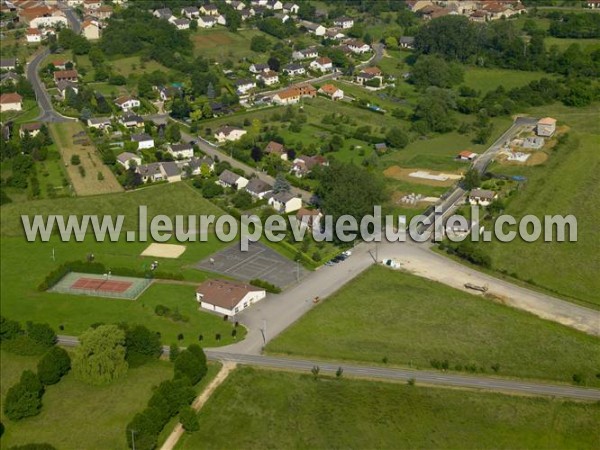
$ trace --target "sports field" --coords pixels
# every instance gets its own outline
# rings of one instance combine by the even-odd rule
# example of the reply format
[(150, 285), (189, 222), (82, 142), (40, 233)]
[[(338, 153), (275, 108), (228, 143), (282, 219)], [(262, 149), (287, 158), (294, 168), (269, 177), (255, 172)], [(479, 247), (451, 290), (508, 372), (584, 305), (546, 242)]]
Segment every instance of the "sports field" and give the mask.
[(136, 299), (151, 283), (150, 279), (116, 276), (105, 274), (101, 275), (97, 274), (88, 274), (71, 272), (50, 289), (50, 292), (58, 292), (68, 294), (127, 299)]
[(551, 399), (520, 397), (497, 394), (445, 389), (348, 379), (321, 378), (315, 381), (310, 374), (302, 374), (261, 370), (245, 367), (237, 370), (218, 388), (199, 414), (200, 431), (184, 436), (179, 449), (267, 448), (280, 449), (514, 449), (569, 449), (597, 447), (597, 424), (600, 420), (600, 407), (596, 404), (565, 402)]

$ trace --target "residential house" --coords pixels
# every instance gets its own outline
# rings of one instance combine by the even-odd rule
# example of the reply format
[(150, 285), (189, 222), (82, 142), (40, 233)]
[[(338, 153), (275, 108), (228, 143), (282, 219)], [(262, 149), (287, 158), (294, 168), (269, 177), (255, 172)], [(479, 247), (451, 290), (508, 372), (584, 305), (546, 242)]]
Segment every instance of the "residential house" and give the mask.
[(282, 10), (283, 8), (283, 3), (279, 0), (268, 0), (266, 5), (265, 5), (267, 9), (272, 10)]
[(26, 39), (27, 43), (39, 43), (41, 42), (43, 37), (42, 35), (42, 31), (38, 29), (34, 28), (28, 28), (26, 32)]
[(266, 72), (270, 71), (270, 67), (266, 64), (255, 63), (250, 66), (249, 71), (255, 74), (258, 74), (262, 72)]
[(206, 5), (202, 5), (199, 9), (200, 14), (204, 15), (205, 16), (218, 16), (219, 12), (217, 6), (213, 4), (204, 4)]
[(473, 161), (477, 158), (478, 154), (467, 150), (463, 151), (462, 151), (457, 155), (456, 159), (462, 161)]
[(191, 20), (196, 19), (200, 17), (200, 12), (198, 8), (194, 6), (189, 6), (181, 9), (181, 15), (186, 17)]
[(600, 9), (600, 0), (587, 0), (587, 7), (591, 9)]
[(113, 9), (112, 7), (108, 5), (104, 5), (97, 9), (92, 15), (94, 17), (100, 20), (105, 21), (110, 18), (113, 14)]
[(218, 184), (224, 187), (234, 188), (232, 189), (240, 190), (246, 187), (249, 182), (249, 180), (244, 177), (226, 169), (221, 174), (216, 182)]
[(19, 75), (14, 72), (10, 71), (9, 72), (3, 73), (0, 76), (0, 85), (3, 85), (8, 83), (15, 84), (19, 81)]
[(281, 23), (285, 23), (291, 18), (288, 14), (284, 13), (276, 13), (272, 16), (275, 18), (281, 21)]
[(387, 149), (387, 144), (383, 142), (379, 143), (377, 143), (374, 145), (375, 149), (378, 154), (381, 154), (386, 152), (388, 148)]
[(84, 0), (83, 4), (85, 9), (94, 10), (99, 9), (102, 5), (102, 1), (100, 0)]
[(283, 4), (283, 11), (286, 13), (294, 15), (298, 14), (299, 9), (299, 5), (295, 3), (289, 2)]
[(282, 159), (287, 161), (288, 159), (287, 151), (283, 145), (279, 143), (274, 141), (270, 141), (267, 145), (264, 150), (264, 153), (277, 155)]
[(402, 36), (399, 40), (399, 46), (404, 49), (414, 49), (414, 44), (415, 38), (412, 36)]
[(194, 151), (192, 145), (184, 143), (179, 144), (169, 144), (167, 151), (176, 159), (182, 160), (183, 159), (191, 159), (194, 155)]
[(118, 155), (116, 159), (118, 163), (122, 165), (127, 171), (132, 167), (138, 167), (142, 165), (142, 161), (141, 157), (133, 153), (129, 152), (123, 152)]
[(141, 102), (137, 99), (127, 95), (125, 96), (118, 97), (115, 101), (115, 103), (122, 111), (126, 112), (132, 110), (130, 109), (136, 108), (141, 106)]
[(226, 125), (220, 127), (215, 131), (214, 136), (220, 144), (221, 143), (227, 141), (236, 141), (240, 139), (244, 135), (248, 132), (243, 129), (236, 127)]
[(182, 177), (182, 173), (180, 167), (176, 162), (170, 161), (160, 163), (162, 173), (164, 174), (164, 179), (169, 182), (176, 182), (181, 181)]
[(42, 126), (42, 123), (38, 122), (31, 122), (33, 123), (29, 123), (21, 125), (19, 131), (19, 136), (22, 138), (28, 133), (30, 137), (34, 137), (38, 135), (41, 130)]
[(87, 121), (87, 126), (91, 128), (98, 129), (104, 129), (112, 124), (110, 118), (102, 117), (98, 117), (100, 118), (89, 118)]
[(280, 192), (273, 195), (269, 197), (268, 204), (274, 209), (278, 212), (283, 214), (293, 212), (298, 210), (302, 208), (302, 199), (288, 192)]
[(248, 93), (251, 89), (256, 89), (256, 85), (255, 81), (246, 79), (241, 79), (243, 80), (237, 80), (234, 84), (236, 88), (237, 93), (242, 95)]
[(507, 18), (520, 13), (519, 11), (514, 9), (509, 5), (503, 2), (491, 1), (485, 3), (481, 9), (488, 13), (488, 20), (497, 20), (503, 18)]
[(259, 199), (263, 199), (268, 193), (272, 192), (273, 188), (271, 185), (258, 178), (252, 178), (248, 183), (244, 189), (254, 197)]
[(336, 86), (332, 84), (325, 84), (319, 88), (318, 93), (328, 97), (333, 100), (340, 100), (344, 98), (344, 91)]
[(323, 217), (322, 213), (318, 210), (310, 210), (303, 207), (298, 210), (296, 214), (296, 218), (299, 222), (301, 228), (305, 228), (312, 229), (319, 221)]
[(23, 98), (17, 93), (6, 93), (0, 95), (0, 112), (11, 111), (22, 111), (22, 104)]
[(293, 77), (293, 76), (297, 76), (302, 75), (306, 73), (306, 70), (302, 65), (294, 63), (290, 63), (283, 67), (283, 72)]
[(334, 28), (331, 28), (327, 29), (326, 33), (326, 37), (330, 39), (336, 40), (340, 40), (345, 38), (346, 36), (345, 34), (341, 32), (339, 28), (332, 27)]
[(315, 166), (328, 166), (329, 164), (326, 158), (317, 154), (316, 156), (300, 156), (295, 159), (292, 166), (290, 172), (296, 176), (300, 178), (310, 173)]
[(153, 89), (156, 90), (161, 101), (167, 101), (177, 96), (180, 96), (181, 92), (181, 88), (176, 86), (154, 86)]
[(211, 16), (201, 16), (201, 17), (197, 19), (199, 29), (200, 28), (211, 28), (215, 26), (217, 22), (216, 18)]
[(78, 74), (77, 70), (64, 70), (60, 71), (55, 71), (53, 75), (55, 83), (63, 82), (67, 81), (75, 83), (78, 82)]
[(15, 70), (16, 68), (17, 63), (16, 58), (10, 58), (8, 59), (1, 59), (0, 62), (0, 70), (7, 71)]
[(497, 194), (491, 190), (477, 189), (473, 189), (469, 195), (469, 202), (473, 205), (489, 206), (493, 201), (493, 200), (497, 198)]
[(354, 21), (352, 18), (346, 17), (339, 17), (339, 18), (333, 20), (334, 26), (339, 27), (343, 29), (348, 29), (353, 27), (354, 25)]
[(383, 83), (383, 74), (381, 70), (377, 67), (367, 67), (358, 74), (356, 78), (357, 83), (364, 85), (366, 82), (375, 79), (379, 79)]
[(331, 59), (327, 57), (320, 57), (310, 63), (310, 68), (314, 70), (317, 70), (324, 73), (333, 70), (333, 64)]
[(240, 11), (240, 16), (242, 20), (243, 21), (247, 20), (253, 17), (254, 15), (254, 10), (252, 9), (245, 8)]
[(299, 50), (293, 52), (292, 55), (292, 59), (295, 60), (301, 60), (317, 58), (319, 56), (316, 48), (309, 48), (305, 49)]
[(168, 22), (175, 26), (178, 30), (186, 30), (190, 28), (190, 22), (191, 21), (186, 18), (176, 18), (173, 16)]
[(421, 15), (424, 20), (430, 20), (452, 14), (459, 14), (451, 9), (442, 7), (435, 4), (432, 4), (423, 8), (419, 10), (419, 15)]
[(162, 166), (160, 162), (155, 162), (153, 163), (136, 165), (135, 169), (136, 173), (140, 174), (141, 178), (143, 182), (152, 182), (161, 181), (165, 179), (165, 175), (163, 171)]
[(272, 101), (276, 104), (281, 105), (285, 105), (294, 104), (299, 102), (301, 98), (306, 97), (315, 97), (317, 92), (315, 88), (309, 85), (297, 85), (284, 90), (279, 92), (272, 97)]
[(279, 78), (277, 73), (273, 71), (267, 71), (269, 72), (262, 73), (257, 76), (257, 78), (263, 81), (266, 86), (270, 86), (279, 83)]
[(299, 26), (306, 28), (309, 34), (313, 34), (316, 36), (321, 36), (325, 35), (326, 31), (325, 27), (319, 24), (314, 23), (307, 21), (301, 21)]
[(119, 122), (123, 125), (128, 128), (136, 127), (140, 127), (144, 126), (144, 119), (140, 116), (136, 114), (130, 113), (126, 113), (121, 117), (119, 118)]
[(72, 89), (75, 94), (79, 94), (79, 88), (77, 83), (70, 81), (62, 81), (62, 80), (56, 83), (58, 92), (61, 99), (65, 101), (68, 89)]
[(227, 316), (233, 316), (254, 304), (267, 297), (265, 289), (253, 286), (242, 282), (216, 279), (210, 279), (199, 285), (196, 291), (196, 298), (200, 308)]
[(351, 51), (356, 54), (363, 54), (369, 52), (372, 48), (367, 44), (360, 40), (351, 40), (346, 43), (346, 44)]
[(50, 28), (58, 26), (68, 27), (68, 21), (63, 12), (56, 8), (43, 5), (45, 6), (38, 6), (26, 7), (19, 12), (19, 17), (22, 22), (28, 24), (30, 28)]
[(153, 15), (157, 18), (164, 20), (170, 20), (173, 15), (173, 14), (170, 8), (161, 8), (163, 9), (158, 9), (154, 11)]
[(556, 129), (556, 124), (557, 120), (550, 117), (540, 119), (537, 123), (537, 136), (550, 137), (555, 133)]
[(136, 142), (138, 145), (138, 150), (145, 149), (153, 148), (155, 146), (154, 139), (149, 135), (145, 133), (140, 133), (142, 134), (135, 134), (131, 135), (131, 140), (132, 142)]
[(73, 64), (71, 61), (67, 60), (53, 60), (51, 63), (55, 69), (60, 70), (67, 70), (67, 64), (71, 63), (72, 66)]
[(224, 15), (220, 14), (221, 15), (216, 16), (217, 24), (220, 25), (224, 26), (227, 25), (226, 17)]
[(207, 171), (212, 173), (215, 167), (215, 163), (213, 159), (205, 156), (201, 158), (194, 157), (190, 158), (186, 165), (190, 168), (191, 174), (195, 176), (203, 174), (203, 166)]
[(241, 11), (246, 8), (244, 2), (235, 0), (234, 1), (230, 1), (229, 4), (233, 9), (237, 11)]

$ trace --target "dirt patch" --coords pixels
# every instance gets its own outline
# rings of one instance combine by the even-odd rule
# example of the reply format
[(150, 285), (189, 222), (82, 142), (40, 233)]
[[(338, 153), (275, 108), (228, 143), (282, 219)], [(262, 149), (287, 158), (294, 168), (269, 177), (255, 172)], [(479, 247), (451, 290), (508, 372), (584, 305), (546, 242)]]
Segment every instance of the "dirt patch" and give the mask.
[[(457, 180), (452, 178), (460, 175), (461, 174), (451, 171), (443, 172), (439, 172), (421, 169), (411, 168), (403, 168), (399, 166), (392, 166), (383, 171), (384, 176), (394, 179), (411, 183), (432, 186), (453, 186)], [(410, 174), (421, 171), (428, 172), (432, 175), (449, 175), (452, 177), (444, 181), (438, 180), (434, 180), (425, 178), (411, 177)]]
[(535, 166), (540, 165), (544, 163), (548, 160), (549, 156), (546, 152), (542, 151), (538, 151), (534, 153), (532, 152), (522, 152), (524, 153), (528, 153), (531, 155), (525, 162), (511, 161), (507, 159), (508, 156), (504, 154), (497, 157), (496, 160), (499, 164), (507, 166)]
[[(50, 129), (52, 137), (58, 148), (75, 193), (80, 196), (103, 194), (123, 191), (122, 187), (108, 167), (103, 164), (94, 146), (80, 124), (75, 122), (51, 124)], [(80, 164), (76, 165), (70, 163), (73, 155), (79, 156)]]
[(147, 256), (165, 258), (178, 258), (183, 254), (186, 249), (184, 245), (151, 243), (141, 254), (141, 256)]
[(217, 31), (210, 34), (203, 34), (197, 35), (192, 38), (195, 48), (199, 49), (206, 48), (211, 48), (213, 47), (231, 44), (234, 41), (227, 34)]

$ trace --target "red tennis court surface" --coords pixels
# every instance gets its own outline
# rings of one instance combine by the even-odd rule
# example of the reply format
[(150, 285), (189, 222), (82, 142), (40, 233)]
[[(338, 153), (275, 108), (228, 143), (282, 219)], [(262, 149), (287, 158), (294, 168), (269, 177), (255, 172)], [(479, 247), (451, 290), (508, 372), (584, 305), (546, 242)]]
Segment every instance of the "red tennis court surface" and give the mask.
[(73, 289), (77, 289), (101, 291), (110, 292), (117, 292), (121, 293), (126, 291), (132, 286), (133, 282), (121, 281), (109, 280), (90, 278), (81, 277), (74, 282), (70, 287)]

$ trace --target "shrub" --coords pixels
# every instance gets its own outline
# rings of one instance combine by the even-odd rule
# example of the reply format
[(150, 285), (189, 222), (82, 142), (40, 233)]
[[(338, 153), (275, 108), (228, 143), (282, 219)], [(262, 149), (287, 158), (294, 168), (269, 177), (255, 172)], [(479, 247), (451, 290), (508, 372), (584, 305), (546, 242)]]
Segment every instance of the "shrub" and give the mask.
[(26, 327), (26, 331), (28, 336), (35, 342), (45, 347), (49, 347), (53, 346), (56, 342), (57, 338), (55, 333), (53, 329), (47, 324), (43, 324), (37, 323), (27, 322)]
[(193, 386), (200, 381), (205, 375), (207, 371), (206, 356), (200, 347), (194, 344), (189, 347), (178, 355), (174, 362), (175, 378), (181, 378), (186, 377)]
[(250, 281), (250, 284), (257, 287), (264, 288), (267, 292), (272, 293), (280, 293), (282, 289), (278, 287), (273, 284), (263, 280), (259, 279), (254, 279)]
[(81, 164), (81, 160), (79, 155), (74, 154), (73, 156), (72, 154), (70, 161), (72, 165), (79, 165)]
[(4, 316), (0, 316), (0, 341), (10, 340), (15, 338), (23, 333), (23, 331), (19, 322), (5, 318)]
[(185, 431), (190, 432), (198, 431), (200, 427), (199, 426), (198, 418), (196, 413), (191, 407), (187, 406), (181, 410), (179, 416), (179, 420)]
[(27, 417), (34, 416), (38, 414), (41, 408), (41, 399), (43, 392), (43, 387), (39, 379), (35, 373), (29, 370), (25, 370), (22, 374), (19, 382), (8, 390), (4, 404), (4, 411), (7, 417), (13, 421), (17, 421)]
[(69, 354), (63, 349), (59, 347), (53, 347), (42, 357), (38, 363), (37, 368), (38, 376), (41, 382), (45, 385), (50, 385), (58, 383), (62, 377), (71, 369), (71, 362)]
[(156, 333), (141, 325), (137, 325), (132, 328), (127, 329), (125, 335), (125, 343), (127, 350), (127, 354), (126, 358), (129, 360), (131, 356), (137, 354), (152, 358), (157, 358), (160, 356), (162, 349), (159, 337)]

